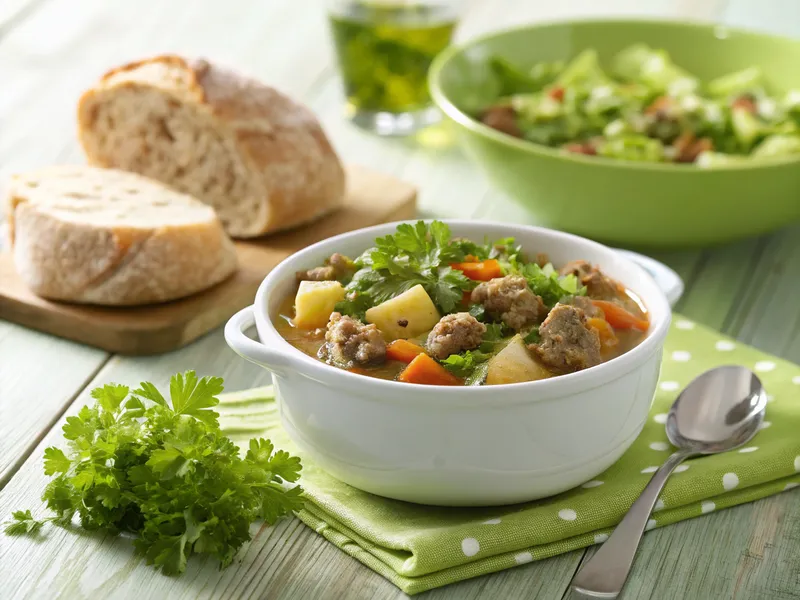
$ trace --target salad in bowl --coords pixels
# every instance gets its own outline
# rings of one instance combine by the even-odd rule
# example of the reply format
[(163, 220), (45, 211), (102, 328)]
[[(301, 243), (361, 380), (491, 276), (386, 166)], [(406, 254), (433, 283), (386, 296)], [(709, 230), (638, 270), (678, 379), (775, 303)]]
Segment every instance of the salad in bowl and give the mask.
[(690, 164), (705, 167), (800, 154), (800, 89), (791, 89), (781, 94), (772, 93), (759, 67), (753, 66), (717, 77), (705, 83), (675, 63), (666, 51), (638, 43), (619, 51), (606, 66), (601, 65), (596, 49), (585, 49), (569, 61), (539, 61), (526, 70), (497, 55), (489, 58), (489, 67), (498, 82), (497, 97), (475, 115), (485, 125), (517, 138), (579, 154), (636, 161)]

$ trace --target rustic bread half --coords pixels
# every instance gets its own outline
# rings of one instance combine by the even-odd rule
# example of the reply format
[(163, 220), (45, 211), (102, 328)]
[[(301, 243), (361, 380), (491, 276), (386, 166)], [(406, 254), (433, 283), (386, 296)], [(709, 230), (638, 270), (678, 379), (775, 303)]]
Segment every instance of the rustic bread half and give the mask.
[(189, 295), (212, 286), (236, 271), (236, 251), (212, 208), (197, 200), (133, 173), (83, 166), (62, 166), (46, 168), (12, 177), (9, 187), (9, 232), (15, 265), (22, 279), (37, 295), (52, 299), (103, 305), (135, 305), (168, 301)]
[(336, 154), (311, 111), (270, 87), (203, 60), (190, 60), (175, 56), (161, 56), (128, 64), (111, 71), (81, 97), (78, 109), (79, 138), (91, 164), (128, 170), (154, 178), (214, 206), (230, 236), (246, 238), (293, 227), (313, 220), (342, 205), (346, 175)]

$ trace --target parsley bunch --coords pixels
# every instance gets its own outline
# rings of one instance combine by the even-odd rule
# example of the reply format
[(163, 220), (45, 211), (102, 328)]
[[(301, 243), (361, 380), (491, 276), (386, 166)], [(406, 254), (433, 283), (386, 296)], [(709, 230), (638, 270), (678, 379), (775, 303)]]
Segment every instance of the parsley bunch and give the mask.
[[(168, 574), (181, 574), (191, 553), (206, 553), (217, 557), (223, 567), (230, 564), (239, 548), (250, 539), (249, 525), (259, 518), (269, 523), (302, 507), (301, 487), (287, 488), (282, 484), (299, 479), (300, 460), (284, 451), (275, 451), (270, 440), (252, 439), (245, 457), (241, 459), (237, 446), (220, 432), (217, 413), (212, 410), (224, 385), (221, 377), (198, 378), (193, 371), (171, 377), (169, 402), (152, 383), (143, 382), (133, 393), (127, 386), (111, 384), (94, 389), (91, 394), (96, 401), (94, 407), (84, 406), (76, 416), (68, 417), (63, 429), (68, 449), (46, 448), (44, 456), (44, 473), (52, 477), (41, 498), (56, 515), (46, 520), (66, 527), (77, 513), (83, 528), (117, 533), (125, 531), (137, 535), (134, 544), (149, 562)], [(7, 534), (36, 534), (45, 522), (34, 519), (30, 511), (15, 511), (5, 530)]]
[(366, 309), (390, 299), (417, 285), (422, 286), (442, 313), (450, 313), (461, 303), (463, 292), (474, 288), (474, 283), (460, 271), (452, 269), (448, 264), (463, 261), (465, 255), (461, 245), (452, 240), (449, 226), (439, 221), (434, 221), (429, 224), (419, 220), (416, 224), (402, 224), (398, 226), (395, 234), (376, 239), (376, 246), (365, 251), (356, 261), (358, 269), (347, 286), (348, 298), (336, 306), (337, 311), (361, 318)]

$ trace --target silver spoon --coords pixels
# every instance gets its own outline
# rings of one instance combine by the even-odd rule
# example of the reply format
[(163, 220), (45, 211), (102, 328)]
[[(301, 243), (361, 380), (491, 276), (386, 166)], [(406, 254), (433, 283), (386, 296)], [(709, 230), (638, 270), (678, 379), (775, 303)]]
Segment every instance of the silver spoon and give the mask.
[(763, 421), (767, 401), (765, 391), (758, 377), (747, 368), (736, 366), (724, 366), (707, 371), (692, 381), (681, 393), (672, 406), (667, 419), (666, 430), (670, 442), (678, 448), (658, 470), (609, 538), (580, 569), (571, 582), (572, 591), (590, 598), (616, 598), (621, 592), (632, 566), (638, 546), (655, 503), (668, 477), (679, 464), (689, 457), (725, 452), (744, 445), (755, 435)]

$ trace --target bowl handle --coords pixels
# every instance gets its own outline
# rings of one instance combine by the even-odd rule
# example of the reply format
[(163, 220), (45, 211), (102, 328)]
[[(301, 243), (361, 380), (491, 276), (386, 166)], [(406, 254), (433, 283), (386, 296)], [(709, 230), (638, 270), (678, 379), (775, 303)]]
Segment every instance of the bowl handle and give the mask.
[(666, 296), (671, 307), (675, 305), (681, 297), (684, 291), (684, 283), (678, 274), (668, 266), (656, 260), (641, 254), (627, 250), (617, 249), (618, 252), (644, 269), (655, 281), (657, 285)]
[(267, 368), (272, 371), (278, 373), (289, 366), (289, 361), (286, 356), (246, 336), (244, 332), (255, 325), (254, 307), (251, 305), (241, 310), (231, 317), (225, 326), (224, 333), (225, 339), (229, 346), (238, 354), (249, 361)]

